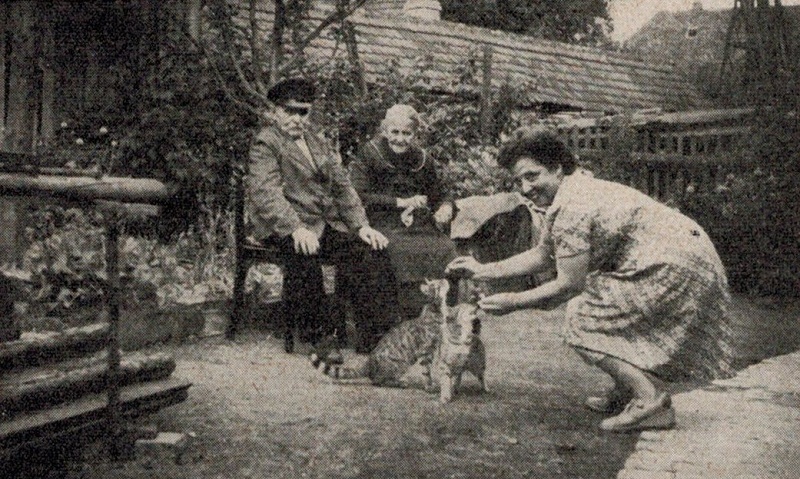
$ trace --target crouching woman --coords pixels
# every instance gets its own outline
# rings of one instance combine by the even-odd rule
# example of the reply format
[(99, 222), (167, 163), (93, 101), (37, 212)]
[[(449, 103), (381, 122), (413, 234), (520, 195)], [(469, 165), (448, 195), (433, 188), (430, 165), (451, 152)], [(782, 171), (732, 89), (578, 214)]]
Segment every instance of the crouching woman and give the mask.
[(693, 220), (630, 187), (575, 172), (575, 158), (561, 141), (550, 133), (522, 130), (500, 150), (499, 163), (511, 171), (522, 193), (538, 206), (547, 208), (546, 231), (537, 247), (501, 262), (482, 264), (469, 257), (456, 258), (447, 269), (472, 275), (476, 279), (502, 278), (542, 271), (554, 262), (558, 277), (533, 289), (517, 293), (503, 293), (485, 297), (479, 304), (484, 311), (499, 314), (518, 309), (549, 307), (567, 300), (565, 339), (586, 361), (611, 375), (615, 385), (608, 393), (586, 399), (587, 408), (612, 415), (599, 424), (602, 430), (621, 431), (674, 427), (675, 416), (668, 393), (661, 391), (655, 378), (668, 381), (690, 379), (706, 380), (731, 375), (729, 293), (725, 271), (709, 237)]

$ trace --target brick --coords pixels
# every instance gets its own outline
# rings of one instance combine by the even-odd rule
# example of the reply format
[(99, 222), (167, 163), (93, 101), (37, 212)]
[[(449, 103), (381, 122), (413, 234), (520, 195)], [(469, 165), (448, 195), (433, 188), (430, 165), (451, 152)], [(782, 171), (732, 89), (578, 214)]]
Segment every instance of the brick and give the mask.
[(674, 465), (676, 458), (674, 454), (654, 453), (650, 453), (646, 454), (633, 454), (625, 463), (625, 469), (651, 471), (674, 472)]
[(152, 439), (140, 439), (135, 442), (135, 449), (136, 455), (146, 461), (161, 462), (170, 462), (180, 463), (188, 445), (188, 438), (186, 434), (170, 432), (160, 432)]
[(667, 439), (671, 438), (672, 434), (668, 431), (651, 431), (645, 430), (640, 433), (640, 439), (648, 441), (663, 441)]
[(656, 471), (652, 471), (634, 470), (624, 469), (618, 473), (617, 479), (675, 479), (675, 475), (671, 472), (663, 471), (664, 472)]

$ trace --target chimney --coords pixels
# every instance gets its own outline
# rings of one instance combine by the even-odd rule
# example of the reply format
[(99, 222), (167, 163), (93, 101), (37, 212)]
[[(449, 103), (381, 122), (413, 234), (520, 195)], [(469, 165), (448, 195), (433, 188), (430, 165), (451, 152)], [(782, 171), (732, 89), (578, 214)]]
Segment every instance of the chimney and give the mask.
[(429, 21), (437, 21), (441, 19), (441, 12), (442, 8), (440, 2), (437, 0), (406, 0), (403, 9), (404, 14), (410, 16)]
[(695, 12), (699, 11), (703, 11), (703, 5), (702, 1), (694, 1), (692, 5), (692, 11), (696, 11)]

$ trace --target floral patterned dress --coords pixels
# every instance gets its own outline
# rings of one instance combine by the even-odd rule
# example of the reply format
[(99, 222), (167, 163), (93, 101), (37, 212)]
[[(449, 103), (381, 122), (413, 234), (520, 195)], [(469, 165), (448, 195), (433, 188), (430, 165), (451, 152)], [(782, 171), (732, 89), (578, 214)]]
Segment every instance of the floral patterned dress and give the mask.
[(547, 213), (547, 222), (550, 233), (546, 238), (557, 260), (584, 253), (590, 254), (590, 270), (584, 291), (568, 302), (565, 341), (575, 347), (616, 357), (667, 380), (690, 379), (708, 379), (728, 376), (732, 373), (731, 360), (730, 296), (724, 268), (707, 234), (691, 219), (632, 188), (583, 175), (576, 174), (565, 177)]

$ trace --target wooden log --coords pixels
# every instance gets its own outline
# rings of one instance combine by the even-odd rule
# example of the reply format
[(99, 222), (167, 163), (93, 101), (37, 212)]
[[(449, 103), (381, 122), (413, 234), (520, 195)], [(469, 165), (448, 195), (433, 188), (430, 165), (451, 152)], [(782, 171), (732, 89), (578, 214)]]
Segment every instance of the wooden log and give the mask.
[(83, 176), (79, 177), (32, 175), (9, 173), (0, 173), (0, 194), (7, 195), (48, 196), (55, 196), (68, 199), (89, 201), (98, 200), (109, 200), (130, 203), (143, 203), (154, 204), (163, 203), (170, 199), (175, 192), (174, 188), (155, 179), (116, 177), (91, 178)]
[[(105, 432), (105, 414), (106, 396), (101, 394), (93, 394), (82, 397), (74, 402), (62, 404), (49, 409), (19, 415), (7, 421), (0, 421), (0, 465), (14, 459), (26, 460), (28, 452), (39, 449), (44, 450), (51, 447), (57, 441), (62, 441), (70, 447), (78, 446), (86, 441), (94, 439)], [(121, 408), (124, 419), (131, 419), (183, 401), (187, 398), (191, 383), (173, 378), (127, 386), (121, 390)]]
[(33, 367), (83, 356), (103, 349), (108, 342), (109, 336), (109, 323), (97, 323), (81, 327), (71, 328), (64, 331), (41, 334), (34, 336), (27, 335), (18, 340), (4, 343), (0, 343), (0, 371), (5, 371), (29, 367)]
[[(104, 391), (109, 379), (105, 352), (91, 357), (67, 361), (45, 367), (35, 368), (5, 375), (0, 381), (0, 411), (10, 415), (24, 411), (31, 411), (76, 399), (85, 395)], [(121, 361), (117, 375), (117, 382), (121, 387), (132, 384), (168, 378), (175, 369), (175, 361), (171, 356), (164, 354), (145, 355), (137, 353), (127, 356)]]

